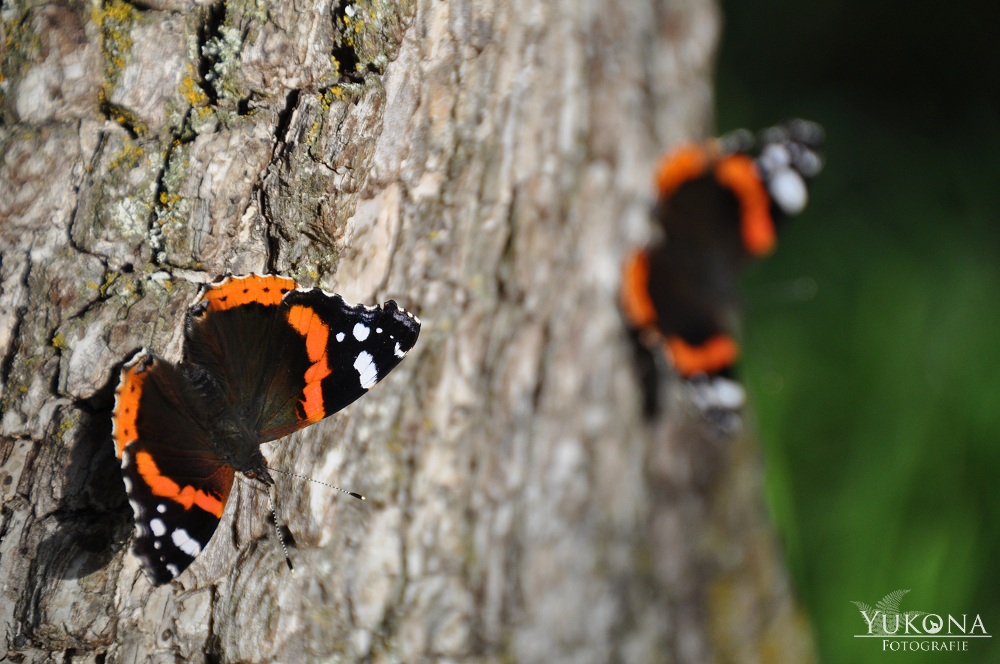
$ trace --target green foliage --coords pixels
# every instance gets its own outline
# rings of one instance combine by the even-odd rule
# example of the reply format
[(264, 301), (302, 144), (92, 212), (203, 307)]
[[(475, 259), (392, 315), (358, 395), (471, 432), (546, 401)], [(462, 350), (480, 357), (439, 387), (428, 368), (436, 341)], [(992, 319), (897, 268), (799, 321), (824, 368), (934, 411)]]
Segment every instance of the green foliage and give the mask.
[[(882, 3), (877, 13), (861, 2), (800, 4), (787, 0), (725, 3), (726, 25), (719, 68), (718, 129), (763, 126), (798, 115), (822, 122), (828, 133), (828, 159), (803, 216), (790, 222), (775, 255), (757, 267), (746, 283), (748, 304), (742, 368), (765, 451), (768, 502), (782, 537), (797, 590), (812, 618), (823, 662), (884, 662), (888, 655), (870, 640), (851, 638), (860, 630), (856, 598), (878, 597), (896, 588), (911, 588), (908, 600), (927, 613), (981, 616), (988, 633), (1000, 631), (1000, 572), (992, 562), (1000, 557), (1000, 498), (995, 489), (1000, 463), (1000, 343), (1000, 197), (994, 181), (1000, 168), (997, 86), (957, 85), (956, 64), (960, 62), (964, 80), (987, 80), (997, 69), (1000, 51), (986, 49), (989, 17), (952, 33), (940, 29), (941, 13)], [(997, 639), (971, 639), (968, 661), (1000, 661)], [(908, 657), (919, 662), (955, 662), (955, 654), (922, 652)], [(927, 59), (927, 33), (936, 33), (933, 59)], [(882, 599), (897, 610), (901, 596)]]

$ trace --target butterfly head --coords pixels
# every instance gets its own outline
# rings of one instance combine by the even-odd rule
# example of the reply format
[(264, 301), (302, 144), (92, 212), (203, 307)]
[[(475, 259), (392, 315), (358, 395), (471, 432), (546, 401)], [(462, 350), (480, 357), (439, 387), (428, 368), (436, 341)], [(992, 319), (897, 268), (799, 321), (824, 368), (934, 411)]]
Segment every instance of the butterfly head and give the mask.
[(241, 471), (246, 478), (259, 481), (268, 486), (273, 486), (274, 482), (265, 465), (263, 457), (261, 456), (259, 465)]

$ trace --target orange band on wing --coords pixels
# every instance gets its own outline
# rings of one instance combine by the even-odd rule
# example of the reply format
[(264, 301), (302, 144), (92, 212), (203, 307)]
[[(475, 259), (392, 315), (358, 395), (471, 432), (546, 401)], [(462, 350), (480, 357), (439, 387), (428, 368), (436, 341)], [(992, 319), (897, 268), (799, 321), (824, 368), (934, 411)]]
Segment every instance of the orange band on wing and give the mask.
[(696, 145), (687, 145), (679, 148), (661, 160), (655, 178), (655, 183), (659, 197), (662, 198), (672, 193), (684, 183), (703, 175), (708, 168), (709, 160), (709, 154), (704, 147)]
[(137, 367), (127, 365), (122, 370), (120, 384), (116, 391), (116, 396), (113, 418), (113, 428), (116, 457), (120, 459), (126, 446), (138, 438), (137, 428), (136, 424), (140, 397), (143, 383), (147, 374), (143, 369), (136, 371)]
[(287, 319), (289, 323), (305, 340), (307, 354), (311, 363), (304, 376), (306, 384), (303, 393), (302, 406), (307, 422), (315, 422), (325, 417), (324, 401), (322, 391), (322, 381), (332, 373), (327, 361), (327, 350), (330, 330), (311, 306), (293, 305), (289, 308)]
[(625, 314), (632, 326), (637, 327), (645, 327), (655, 323), (657, 319), (655, 308), (649, 294), (648, 286), (649, 278), (649, 267), (648, 254), (644, 251), (635, 251), (628, 256), (623, 265), (623, 272), (621, 288), (621, 303)]
[(729, 188), (736, 196), (741, 208), (741, 228), (744, 245), (751, 254), (762, 255), (771, 251), (775, 244), (775, 229), (770, 210), (770, 199), (751, 158), (741, 154), (733, 154), (721, 160), (716, 167), (716, 176), (721, 184)]
[(221, 497), (195, 488), (189, 485), (182, 488), (173, 480), (161, 474), (151, 454), (145, 451), (141, 451), (136, 454), (136, 462), (138, 472), (155, 496), (163, 497), (180, 504), (186, 509), (195, 506), (221, 519), (234, 471), (227, 466), (221, 466), (217, 472), (228, 472), (229, 476), (223, 483), (224, 491)]
[(292, 279), (271, 275), (250, 275), (245, 277), (231, 277), (206, 289), (201, 296), (206, 303), (208, 311), (220, 311), (252, 303), (273, 306), (280, 304), (285, 293), (297, 288), (297, 283)]
[(732, 338), (723, 334), (719, 334), (698, 345), (690, 345), (680, 337), (674, 336), (669, 336), (666, 341), (667, 351), (676, 370), (683, 376), (687, 377), (701, 373), (713, 373), (731, 366), (736, 360), (739, 354), (738, 346)]

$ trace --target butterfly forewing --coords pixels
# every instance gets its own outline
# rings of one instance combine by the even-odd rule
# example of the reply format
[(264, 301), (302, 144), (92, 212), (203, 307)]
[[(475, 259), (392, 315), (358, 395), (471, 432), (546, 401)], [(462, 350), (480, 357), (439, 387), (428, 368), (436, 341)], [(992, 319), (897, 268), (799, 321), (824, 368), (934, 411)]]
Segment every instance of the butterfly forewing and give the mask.
[(208, 287), (189, 313), (185, 344), (185, 361), (204, 368), (214, 382), (224, 385), (229, 402), (262, 442), (278, 439), (330, 415), (356, 400), (400, 362), (416, 341), (420, 322), (390, 301), (380, 307), (351, 306), (339, 296), (316, 289), (298, 289), (290, 279), (256, 276), (232, 278)]
[(262, 440), (272, 440), (339, 411), (363, 395), (399, 363), (416, 342), (420, 326), (419, 320), (390, 301), (376, 308), (348, 304), (340, 297), (315, 288), (294, 290), (286, 295), (283, 303), (289, 326), (298, 331), (304, 341), (308, 364), (297, 367), (304, 384), (296, 403), (291, 404), (296, 420), (290, 424), (289, 404), (285, 404), (278, 391), (269, 390), (265, 401), (267, 408), (261, 414), (259, 429)]

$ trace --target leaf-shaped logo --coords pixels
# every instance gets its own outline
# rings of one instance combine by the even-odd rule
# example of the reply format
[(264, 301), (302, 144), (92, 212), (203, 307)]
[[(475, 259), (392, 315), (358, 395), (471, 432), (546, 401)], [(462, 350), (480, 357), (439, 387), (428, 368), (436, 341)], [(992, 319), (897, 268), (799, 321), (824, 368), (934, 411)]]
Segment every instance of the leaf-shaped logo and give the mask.
[[(901, 589), (890, 593), (877, 602), (874, 608), (862, 602), (856, 601), (851, 601), (858, 609), (865, 622), (868, 635), (883, 635), (887, 636), (909, 634), (914, 632), (910, 629), (920, 631), (914, 619), (927, 613), (922, 611), (913, 611), (901, 612), (899, 608), (901, 599), (911, 590)], [(937, 632), (943, 625), (937, 624)]]
[(908, 589), (901, 589), (890, 593), (880, 600), (876, 606), (886, 614), (894, 614), (899, 613), (899, 606), (901, 598), (911, 591)]

